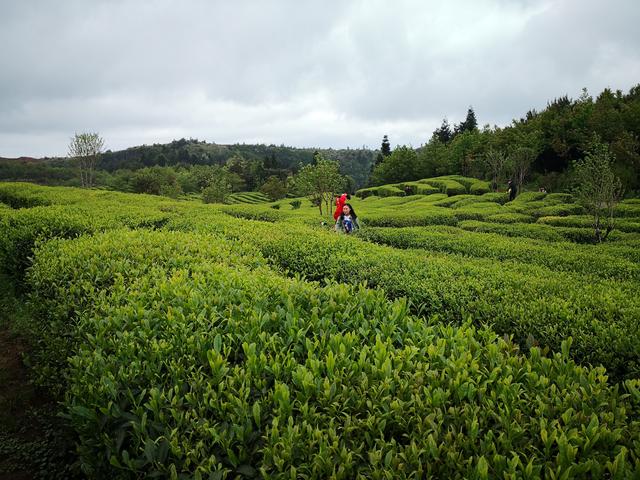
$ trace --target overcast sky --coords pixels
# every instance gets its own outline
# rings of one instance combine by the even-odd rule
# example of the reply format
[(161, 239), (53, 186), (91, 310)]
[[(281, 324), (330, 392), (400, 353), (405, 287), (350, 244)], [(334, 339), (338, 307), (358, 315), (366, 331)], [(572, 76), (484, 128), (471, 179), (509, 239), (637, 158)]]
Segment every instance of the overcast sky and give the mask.
[(626, 91), (640, 82), (640, 0), (555, 0), (323, 1), (89, 0), (0, 0), (0, 156), (64, 156), (74, 132), (99, 132), (111, 150), (190, 137), (217, 143), (268, 143), (314, 147), (379, 147), (382, 136), (388, 134), (392, 144), (423, 145), (446, 116), (452, 124), (463, 120), (469, 105), (473, 106), (480, 124), (505, 125), (531, 108), (543, 109), (549, 100), (565, 94), (576, 99), (584, 86), (595, 96), (605, 87)]

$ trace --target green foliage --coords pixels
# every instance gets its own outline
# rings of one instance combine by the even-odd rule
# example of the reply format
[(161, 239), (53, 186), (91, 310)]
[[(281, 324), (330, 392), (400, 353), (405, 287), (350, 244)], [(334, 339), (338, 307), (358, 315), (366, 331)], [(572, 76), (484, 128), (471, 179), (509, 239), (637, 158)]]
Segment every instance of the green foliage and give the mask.
[(133, 192), (167, 196), (172, 198), (176, 198), (182, 193), (182, 189), (178, 182), (178, 177), (173, 169), (166, 167), (159, 167), (154, 167), (141, 169), (133, 173), (130, 181)]
[(68, 149), (68, 156), (78, 163), (81, 180), (81, 187), (90, 188), (94, 186), (95, 173), (104, 145), (104, 141), (98, 133), (76, 133), (71, 139)]
[(260, 189), (260, 191), (268, 197), (271, 201), (275, 201), (284, 198), (287, 194), (287, 187), (285, 183), (276, 176), (270, 176)]
[(468, 192), (464, 185), (453, 179), (446, 177), (436, 177), (438, 178), (420, 180), (421, 183), (425, 183), (439, 189), (441, 193), (445, 193), (450, 196), (464, 194)]
[[(3, 184), (0, 189), (3, 204), (32, 207), (0, 210), (2, 261), (20, 276), (28, 265), (24, 286), (36, 317), (26, 328), (37, 342), (31, 357), (38, 379), (63, 397), (67, 416), (79, 436), (78, 450), (85, 475), (96, 478), (245, 476), (326, 478), (331, 477), (404, 478), (409, 476), (476, 478), (636, 477), (640, 472), (638, 408), (640, 404), (640, 344), (636, 334), (640, 308), (636, 202), (624, 202), (628, 232), (614, 232), (606, 245), (583, 245), (565, 242), (589, 233), (582, 216), (570, 215), (536, 223), (497, 223), (535, 218), (536, 212), (575, 208), (570, 197), (526, 192), (513, 202), (505, 203), (504, 194), (449, 196), (445, 193), (355, 200), (354, 205), (365, 226), (356, 236), (340, 237), (320, 226), (312, 207), (275, 210), (259, 203), (215, 206), (151, 196)], [(474, 181), (448, 177), (470, 192)], [(421, 228), (379, 228), (375, 225), (416, 226)], [(4, 262), (10, 256), (22, 265)]]
[(376, 184), (396, 183), (408, 180), (414, 180), (418, 178), (417, 173), (417, 164), (418, 158), (416, 152), (412, 148), (405, 146), (401, 146), (394, 149), (393, 153), (384, 159), (383, 162), (376, 166), (372, 174), (371, 183)]
[[(631, 399), (607, 384), (603, 368), (580, 368), (569, 359), (570, 341), (563, 343), (559, 353), (546, 358), (537, 347), (522, 356), (514, 344), (485, 329), (448, 326), (411, 315), (405, 301), (388, 302), (382, 291), (334, 284), (323, 287), (295, 279), (287, 280), (266, 269), (229, 264), (227, 253), (192, 257), (191, 263), (158, 265), (145, 252), (145, 243), (164, 246), (168, 237), (153, 233), (140, 242), (133, 235), (119, 243), (137, 242), (127, 252), (141, 252), (116, 269), (122, 272), (107, 289), (69, 298), (47, 288), (51, 283), (69, 291), (79, 291), (78, 265), (91, 258), (98, 269), (109, 264), (111, 251), (102, 247), (103, 238), (83, 240), (85, 249), (73, 245), (79, 241), (53, 243), (43, 255), (48, 266), (38, 294), (45, 302), (80, 302), (73, 310), (84, 311), (76, 329), (85, 341), (78, 345), (70, 362), (66, 411), (80, 438), (79, 451), (83, 469), (88, 476), (110, 476), (126, 470), (131, 475), (235, 475), (239, 474), (329, 476), (333, 474), (408, 477), (418, 472), (425, 476), (492, 474), (500, 476), (506, 473), (539, 476), (568, 471), (599, 474), (627, 469), (630, 479), (638, 468), (638, 448), (633, 442), (640, 432), (640, 425), (630, 415)], [(630, 381), (628, 391), (639, 388), (636, 381)], [(113, 271), (100, 276), (113, 279)]]
[(225, 203), (230, 204), (254, 204), (267, 203), (271, 200), (267, 196), (260, 192), (240, 192), (238, 193), (233, 193), (229, 195), (225, 198)]
[(615, 208), (622, 196), (623, 190), (621, 180), (615, 176), (612, 170), (613, 157), (610, 152), (608, 146), (595, 142), (591, 147), (584, 160), (575, 162), (575, 175), (578, 183), (577, 190), (577, 198), (593, 218), (593, 225), (595, 233), (595, 241), (600, 242), (605, 240), (614, 227), (614, 218)]
[(310, 200), (319, 207), (321, 216), (323, 213), (323, 207), (326, 207), (325, 212), (329, 215), (336, 192), (343, 190), (345, 181), (344, 177), (339, 173), (339, 166), (337, 162), (324, 159), (321, 155), (317, 155), (315, 164), (302, 167), (295, 179), (297, 187), (303, 195), (309, 196)]

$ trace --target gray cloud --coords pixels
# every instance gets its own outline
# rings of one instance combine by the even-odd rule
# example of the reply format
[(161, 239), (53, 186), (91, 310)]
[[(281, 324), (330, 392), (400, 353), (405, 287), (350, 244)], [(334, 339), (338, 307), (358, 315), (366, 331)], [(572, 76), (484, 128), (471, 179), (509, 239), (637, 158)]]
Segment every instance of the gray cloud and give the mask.
[(404, 1), (337, 1), (211, 2), (206, 0), (137, 2), (124, 0), (0, 2), (0, 41), (7, 47), (0, 50), (0, 63), (5, 67), (0, 79), (0, 156), (65, 155), (69, 137), (76, 131), (99, 131), (113, 150), (143, 143), (163, 142), (184, 136), (222, 143), (261, 142), (302, 146), (377, 147), (383, 134), (388, 134), (393, 143), (420, 145), (446, 115), (452, 123), (462, 120), (469, 105), (473, 105), (480, 123), (505, 125), (531, 108), (543, 109), (548, 101), (565, 94), (576, 98), (584, 86), (594, 95), (607, 86), (627, 90), (640, 80), (640, 37), (635, 28), (640, 6), (635, 0), (615, 0), (605, 4), (596, 0), (518, 1), (492, 0), (444, 2)]

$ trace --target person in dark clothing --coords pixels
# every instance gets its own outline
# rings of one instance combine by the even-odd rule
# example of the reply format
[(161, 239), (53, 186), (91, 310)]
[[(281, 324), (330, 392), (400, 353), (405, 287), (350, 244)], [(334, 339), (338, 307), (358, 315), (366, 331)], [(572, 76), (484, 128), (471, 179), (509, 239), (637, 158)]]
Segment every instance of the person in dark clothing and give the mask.
[(508, 189), (507, 191), (509, 195), (509, 201), (513, 201), (516, 197), (517, 193), (517, 188), (515, 184), (512, 180), (508, 180)]

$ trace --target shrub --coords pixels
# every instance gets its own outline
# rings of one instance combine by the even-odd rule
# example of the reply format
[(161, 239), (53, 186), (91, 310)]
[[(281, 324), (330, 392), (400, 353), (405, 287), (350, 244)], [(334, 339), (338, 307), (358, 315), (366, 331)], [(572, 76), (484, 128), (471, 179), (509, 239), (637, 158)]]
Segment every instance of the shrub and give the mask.
[[(139, 243), (134, 232), (124, 237), (111, 236), (125, 254), (113, 260), (113, 252), (102, 244), (109, 236), (51, 244), (39, 253), (39, 293), (46, 302), (62, 301), (82, 311), (74, 335), (81, 339), (71, 358), (65, 411), (79, 437), (78, 450), (83, 471), (90, 477), (178, 477), (259, 475), (273, 477), (387, 476), (470, 477), (480, 474), (544, 477), (578, 471), (596, 476), (638, 472), (640, 425), (632, 414), (638, 404), (638, 381), (628, 381), (624, 389), (608, 386), (604, 369), (578, 367), (569, 357), (571, 341), (563, 342), (558, 353), (548, 358), (536, 347), (523, 356), (511, 341), (467, 324), (455, 327), (411, 315), (406, 301), (389, 302), (382, 291), (331, 283), (323, 287), (297, 279), (285, 280), (264, 267), (233, 263), (219, 243), (199, 236), (177, 235), (175, 243), (168, 234), (149, 234)], [(181, 260), (158, 265), (147, 249), (148, 241), (172, 259), (172, 248)], [(82, 269), (87, 259), (100, 278), (116, 280), (88, 290), (92, 276)], [(194, 255), (181, 255), (184, 242), (197, 249)], [(569, 457), (560, 453), (571, 446)]]
[(488, 215), (484, 220), (488, 222), (505, 223), (511, 224), (516, 223), (531, 223), (535, 222), (535, 217), (529, 215), (518, 213), (497, 213), (499, 214)]
[(486, 194), (491, 192), (491, 189), (489, 183), (484, 181), (478, 181), (474, 183), (470, 187), (469, 191), (471, 194), (478, 195)]
[(290, 204), (293, 210), (294, 209), (299, 209), (301, 205), (301, 200), (297, 199), (292, 201), (291, 200)]
[(356, 192), (356, 197), (363, 199), (367, 198), (371, 196), (378, 195), (378, 187), (368, 187), (370, 188), (365, 188), (361, 189)]
[(547, 206), (532, 211), (533, 215), (540, 217), (553, 216), (560, 216), (579, 215), (584, 213), (584, 209), (581, 205), (575, 204), (557, 204), (553, 205)]
[(384, 185), (377, 188), (377, 193), (380, 197), (401, 196), (405, 196), (405, 192), (399, 188), (394, 186), (388, 185)]

